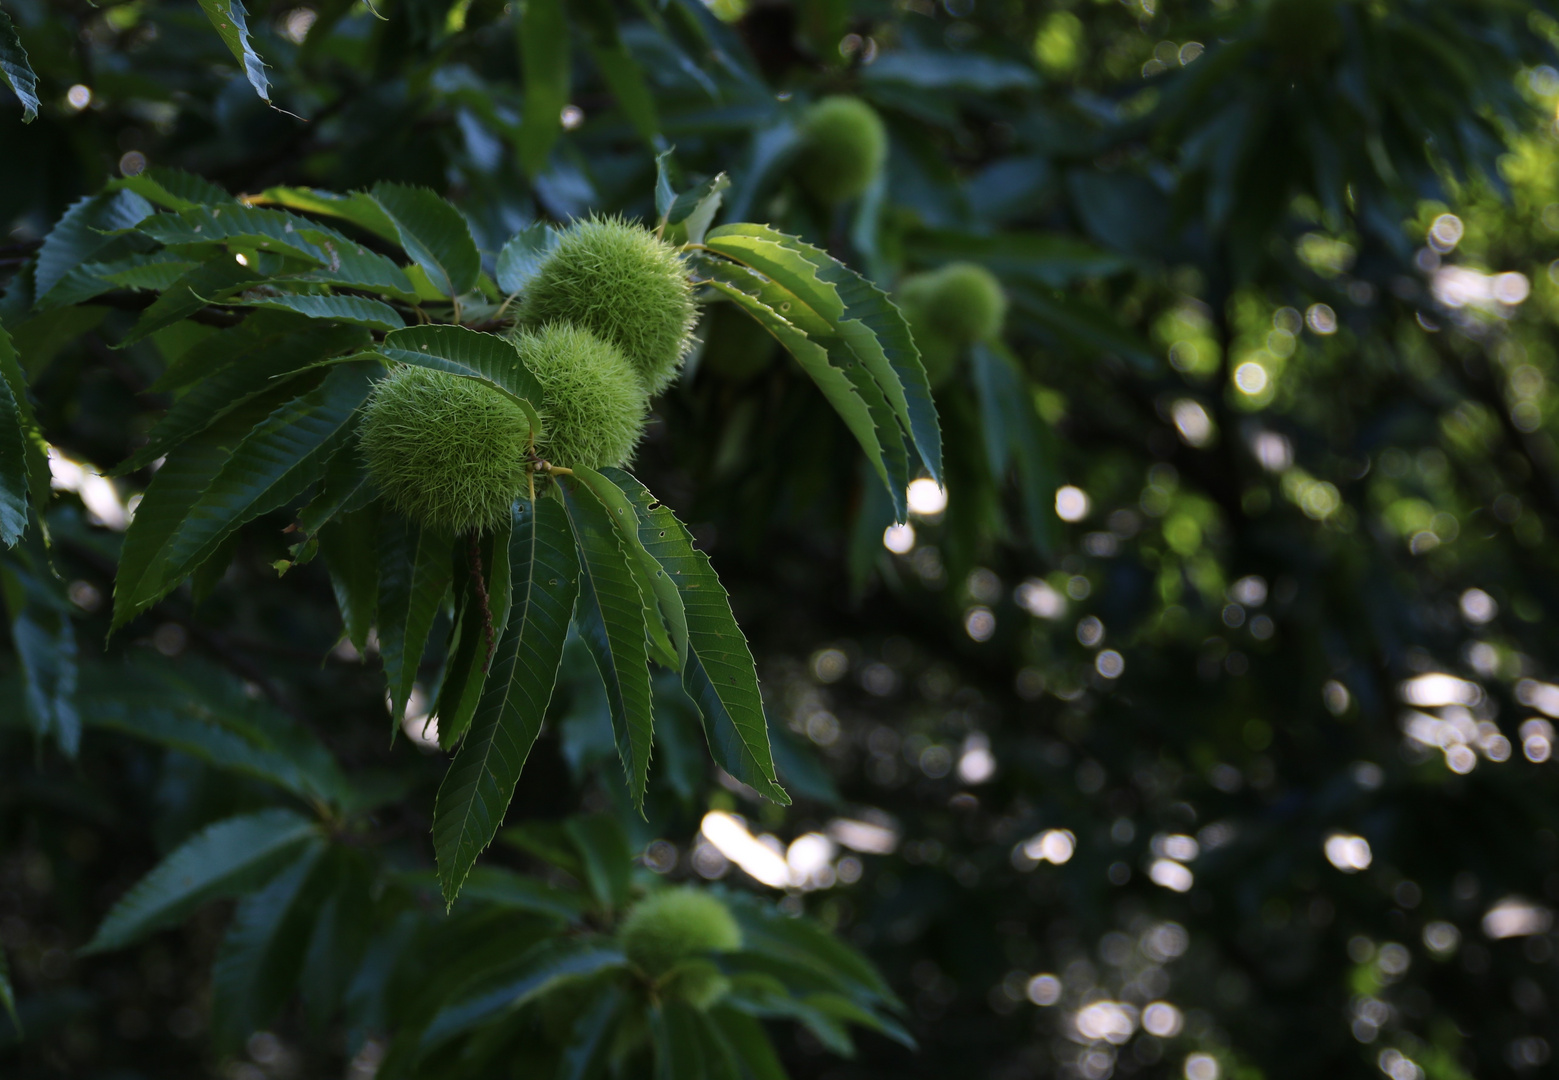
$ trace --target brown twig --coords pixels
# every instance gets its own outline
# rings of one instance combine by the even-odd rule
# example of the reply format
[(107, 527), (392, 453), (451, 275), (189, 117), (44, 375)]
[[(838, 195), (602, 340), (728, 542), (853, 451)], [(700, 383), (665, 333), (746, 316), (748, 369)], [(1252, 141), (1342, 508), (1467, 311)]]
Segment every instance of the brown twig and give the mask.
[(473, 579), (483, 619), (486, 643), (486, 653), (482, 672), (487, 673), (496, 645), (494, 627), (488, 592), (483, 569), (478, 534), (474, 529), (469, 535), (469, 551)]

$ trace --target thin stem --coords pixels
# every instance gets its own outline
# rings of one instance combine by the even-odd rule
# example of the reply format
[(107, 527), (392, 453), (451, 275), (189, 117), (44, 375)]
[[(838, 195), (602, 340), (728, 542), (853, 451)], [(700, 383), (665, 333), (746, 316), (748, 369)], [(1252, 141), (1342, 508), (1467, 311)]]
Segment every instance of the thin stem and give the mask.
[(468, 549), (474, 583), (483, 619), (486, 644), (487, 645), (482, 672), (487, 673), (496, 644), (491, 607), (483, 569), (478, 532), (473, 529), (468, 535)]

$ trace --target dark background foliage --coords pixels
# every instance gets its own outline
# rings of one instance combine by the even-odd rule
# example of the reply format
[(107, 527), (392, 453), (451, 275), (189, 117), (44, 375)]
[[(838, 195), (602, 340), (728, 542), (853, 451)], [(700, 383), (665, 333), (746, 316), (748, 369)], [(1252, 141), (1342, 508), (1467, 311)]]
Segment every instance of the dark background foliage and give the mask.
[[(725, 808), (786, 843), (849, 820), (888, 826), (891, 854), (836, 853), (829, 886), (786, 897), (867, 951), (910, 1007), (918, 1053), (868, 1035), (848, 1062), (785, 1026), (779, 1044), (794, 1076), (895, 1076), (1504, 1077), (1553, 1069), (1556, 975), (1550, 908), (1559, 902), (1553, 739), (1559, 456), (1552, 429), (1559, 198), (1553, 5), (1438, 0), (753, 2), (567, 3), (573, 35), (547, 42), (573, 65), (564, 128), (550, 122), (546, 51), (523, 53), (519, 3), (433, 0), (251, 4), (274, 107), (259, 98), (195, 3), (6, 3), (41, 80), (38, 121), (0, 101), (0, 282), (23, 266), (64, 208), (115, 175), (177, 165), (240, 193), (282, 183), (345, 190), (391, 179), (432, 186), (460, 205), (488, 254), (529, 222), (609, 211), (650, 218), (657, 151), (671, 145), (687, 179), (730, 172), (724, 219), (766, 221), (827, 248), (884, 286), (958, 258), (990, 267), (1012, 301), (1004, 344), (972, 348), (937, 397), (948, 455), (947, 503), (882, 544), (892, 514), (843, 428), (797, 368), (712, 310), (690, 375), (663, 397), (635, 471), (690, 524), (725, 580), (759, 663), (792, 808), (758, 804), (675, 744), (658, 750), (647, 821), (629, 812), (587, 666), (577, 670), (521, 780), (510, 824), (614, 808), (639, 846), (660, 839), (658, 869), (776, 896), (699, 846), (701, 815)], [(110, 903), (190, 830), (270, 797), (188, 759), (101, 729), (92, 708), (121, 690), (103, 656), (154, 656), (194, 687), (224, 671), (322, 738), (348, 771), (383, 770), (403, 785), (356, 844), (408, 868), (424, 866), (439, 760), (385, 740), (378, 666), (343, 648), (323, 568), (277, 573), (285, 514), (245, 533), (226, 565), (105, 642), (117, 539), (67, 490), (50, 510), (54, 564), (68, 586), (86, 732), (75, 760), (29, 734), (10, 680), (0, 713), (0, 928), (28, 1038), (0, 1025), (0, 1064), (14, 1076), (370, 1075), (361, 1032), (315, 1022), (293, 1001), (260, 1037), (212, 1050), (208, 969), (231, 906), (221, 902), (129, 953), (75, 958)], [(45, 435), (67, 458), (105, 469), (129, 455), (167, 398), (149, 391), (161, 363), (150, 349), (112, 349), (135, 314), (106, 304), (30, 318), (14, 277), (0, 314), (18, 342)], [(825, 92), (858, 93), (884, 114), (892, 149), (880, 184), (845, 208), (813, 205), (786, 173), (800, 108)]]

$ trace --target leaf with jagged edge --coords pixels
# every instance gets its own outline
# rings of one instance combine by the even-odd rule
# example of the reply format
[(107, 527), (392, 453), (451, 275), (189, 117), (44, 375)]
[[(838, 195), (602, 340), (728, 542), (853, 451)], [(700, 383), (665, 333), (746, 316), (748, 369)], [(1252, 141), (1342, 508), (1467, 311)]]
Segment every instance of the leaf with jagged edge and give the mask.
[(139, 223), (140, 232), (168, 246), (222, 244), (282, 255), (313, 265), (329, 264), (329, 255), (302, 234), (304, 230), (322, 230), (319, 224), (285, 211), (241, 205), (198, 205), (183, 211), (156, 214)]
[(224, 253), (211, 257), (185, 273), (144, 310), (137, 321), (120, 341), (121, 348), (137, 342), (148, 335), (189, 317), (213, 302), (217, 302), (260, 283), (264, 280), (259, 274)]
[(551, 497), (515, 504), (510, 535), (510, 568), (513, 594), (507, 620), (468, 733), (438, 790), (433, 829), (439, 876), (446, 904), (452, 904), (479, 854), (490, 843), (501, 824), (526, 759), (539, 732), (554, 689), (581, 576), (564, 506)]
[(279, 868), (292, 861), (298, 849), (320, 835), (317, 824), (290, 810), (274, 808), (221, 820), (189, 838), (118, 899), (80, 955), (106, 952), (131, 945), (156, 931), (174, 925), (209, 900), (243, 894), (272, 877)]
[(589, 649), (604, 682), (618, 750), (633, 803), (642, 810), (653, 740), (653, 720), (646, 640), (646, 604), (608, 511), (594, 495), (573, 490), (567, 481), (558, 482), (580, 557), (580, 586), (574, 614), (581, 637)]
[(444, 295), (453, 298), (475, 287), (481, 271), (480, 256), (466, 220), (457, 208), (429, 189), (382, 181), (371, 190), (371, 196), (396, 227), (399, 244)]
[(218, 367), (177, 400), (150, 432), (146, 443), (108, 475), (123, 476), (145, 467), (256, 396), (267, 395), (277, 387), (282, 376), (298, 373), (304, 377), (318, 377), (307, 369), (323, 358), (349, 352), (367, 345), (371, 339), (367, 329), (348, 325), (324, 325), (299, 322), (289, 329), (282, 320), (273, 333), (259, 329), (252, 335), (245, 329), (251, 320), (237, 327), (209, 336), (185, 354), (157, 385), (158, 390), (176, 389), (199, 371), (199, 364), (208, 360)]
[(540, 433), (541, 423), (535, 405), (543, 400), (541, 386), (519, 360), (515, 345), (505, 338), (455, 325), (423, 325), (390, 332), (375, 352), (390, 360), (476, 379), (501, 392), (525, 411), (534, 431)]
[(337, 516), (323, 526), (319, 534), (320, 551), (324, 558), (347, 637), (360, 654), (365, 653), (376, 613), (379, 581), (377, 540), (379, 521), (378, 506), (370, 506)]
[(153, 213), (152, 204), (129, 190), (87, 197), (75, 203), (66, 211), (44, 239), (37, 256), (33, 271), (34, 294), (38, 301), (46, 299), (51, 290), (74, 268), (89, 260), (114, 240), (110, 233), (134, 227)]
[(287, 402), (247, 433), (173, 530), (155, 557), (155, 570), (143, 576), (128, 599), (129, 611), (140, 611), (157, 601), (209, 557), (231, 532), (260, 515), (283, 506), (320, 479), (329, 460), (347, 442), (355, 412), (367, 396), (370, 383), (366, 365), (334, 369), (318, 387)]
[[(0, 543), (8, 548), (14, 546), (26, 530), (29, 519), (28, 427), (8, 382), (0, 378)], [(0, 326), (0, 350), (9, 350), (10, 344), (4, 328)]]
[(399, 515), (385, 515), (381, 525), (379, 549), (379, 588), (377, 602), (379, 645), (390, 698), (392, 733), (400, 728), (435, 618), (448, 590), (453, 572), (452, 555), (453, 535), (408, 521)]
[(200, 5), (222, 40), (243, 68), (248, 81), (262, 100), (269, 103), (271, 99), (269, 82), (265, 70), (266, 66), (254, 49), (253, 40), (247, 24), (247, 16), (241, 0), (199, 0)]
[[(23, 109), (23, 123), (30, 123), (36, 118), (40, 102), (37, 95), (36, 76), (32, 69), (26, 52), (19, 38), (13, 22), (4, 10), (0, 8), (0, 80), (10, 87), (20, 101)], [(9, 991), (8, 982), (5, 989)]]
[[(455, 618), (452, 622), (443, 678), (433, 712), (438, 724), (439, 744), (446, 751), (454, 748), (469, 726), (482, 695), (493, 654), (506, 626), (513, 590), (510, 542), (513, 525), (512, 517), (481, 533), (476, 549), (480, 560), (479, 568), (472, 565), (468, 550), (455, 552), (454, 571)], [(488, 596), (485, 612), (481, 600), (482, 591)]]
[(218, 1051), (239, 1048), (247, 1037), (268, 1024), (291, 996), (303, 963), (309, 930), (317, 911), (319, 884), (315, 871), (327, 849), (323, 839), (310, 839), (293, 863), (262, 888), (244, 897), (236, 906), (211, 967), (210, 1036)]
[(538, 222), (514, 234), (505, 244), (499, 255), (496, 268), (497, 285), (505, 294), (513, 294), (521, 291), (540, 269), (546, 258), (561, 241), (562, 233), (547, 223)]
[(387, 304), (363, 297), (343, 295), (278, 294), (237, 300), (236, 304), (250, 308), (291, 311), (309, 318), (363, 326), (372, 330), (389, 331), (404, 327), (404, 320)]
[(712, 260), (703, 265), (710, 276), (706, 283), (732, 300), (739, 308), (764, 326), (797, 361), (821, 391), (866, 453), (867, 458), (893, 496), (899, 520), (905, 515), (903, 489), (895, 491), (870, 409), (848, 376), (831, 362), (827, 349), (805, 333), (764, 299), (767, 283), (754, 272), (731, 263), (721, 264)]
[[(821, 249), (764, 225), (732, 224), (711, 231), (703, 242), (710, 249), (742, 262), (783, 284), (826, 318), (877, 380), (894, 412), (910, 436), (933, 479), (941, 479), (941, 431), (927, 375), (904, 316), (884, 292)], [(811, 270), (797, 265), (798, 258)]]
[(609, 940), (596, 935), (578, 937), (550, 938), (542, 941), (514, 961), (509, 976), (493, 988), (443, 1006), (421, 1034), (420, 1045), (425, 1052), (462, 1033), (511, 1011), (565, 982), (585, 978), (607, 970), (624, 968), (626, 961), (621, 951)]
[(135, 192), (153, 204), (172, 211), (182, 211), (201, 206), (238, 206), (240, 201), (224, 189), (194, 174), (173, 167), (153, 166), (133, 176), (128, 176), (113, 180), (106, 187), (111, 190), (127, 189)]
[(4, 382), (14, 403), (20, 422), (25, 444), (25, 461), (27, 472), (27, 488), (34, 510), (40, 515), (48, 504), (51, 494), (51, 474), (47, 456), (48, 446), (39, 426), (27, 392), (27, 377), (21, 366), (11, 338), (4, 325), (0, 323), (0, 382)]
[(569, 100), (571, 81), (571, 42), (562, 0), (528, 0), (517, 23), (524, 81), (524, 112), (518, 136), (518, 154), (521, 166), (531, 179), (545, 171), (551, 151), (561, 133), (561, 112)]
[(175, 448), (153, 476), (126, 531), (115, 577), (112, 626), (117, 630), (142, 610), (131, 598), (142, 593), (159, 572), (156, 557), (203, 492), (207, 489), (244, 435), (290, 397), (294, 388), (285, 386), (248, 399), (224, 417)]
[(572, 471), (575, 479), (601, 502), (602, 507), (615, 529), (640, 592), (644, 607), (647, 641), (652, 659), (671, 670), (680, 671), (687, 654), (687, 634), (685, 613), (679, 592), (664, 570), (644, 548), (639, 535), (637, 514), (620, 489), (602, 474), (588, 468), (576, 466)]
[(661, 564), (681, 592), (685, 607), (689, 639), (688, 658), (683, 670), (683, 685), (702, 713), (706, 737), (714, 759), (731, 775), (782, 806), (791, 801), (778, 782), (769, 741), (767, 723), (752, 654), (730, 608), (729, 599), (706, 554), (696, 549), (687, 528), (636, 479), (621, 469), (605, 469), (602, 473), (623, 491), (640, 516), (640, 536), (646, 549)]

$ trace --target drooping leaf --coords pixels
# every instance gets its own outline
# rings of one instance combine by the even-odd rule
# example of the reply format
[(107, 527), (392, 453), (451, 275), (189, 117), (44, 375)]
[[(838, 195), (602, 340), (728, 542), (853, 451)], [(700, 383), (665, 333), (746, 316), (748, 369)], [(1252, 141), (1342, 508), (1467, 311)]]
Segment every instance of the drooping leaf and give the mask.
[(462, 886), (460, 896), (462, 903), (471, 902), (487, 903), (573, 922), (579, 921), (587, 912), (586, 898), (581, 894), (565, 890), (550, 882), (520, 875), (514, 871), (494, 866), (473, 866)]
[(730, 1047), (705, 1014), (688, 1003), (674, 999), (665, 999), (652, 1008), (649, 1018), (655, 1052), (655, 1080), (742, 1080)]
[(500, 252), (496, 269), (497, 284), (506, 295), (520, 292), (538, 271), (546, 257), (560, 243), (562, 234), (547, 223), (537, 222), (514, 234)]
[(366, 506), (378, 496), (377, 488), (368, 474), (366, 466), (359, 453), (336, 453), (327, 466), (317, 493), (297, 515), (297, 527), (305, 542), (314, 538), (326, 524), (340, 516), (352, 513)]
[(607, 469), (602, 472), (625, 493), (639, 514), (641, 538), (645, 547), (669, 574), (682, 594), (688, 627), (689, 653), (683, 672), (684, 687), (700, 708), (711, 753), (727, 772), (777, 803), (788, 806), (790, 799), (777, 782), (756, 668), (744, 637), (730, 609), (729, 599), (706, 555), (694, 548), (691, 535), (674, 514), (631, 475), (619, 469)]
[(22, 562), (31, 564), (29, 573), (18, 566), (0, 564), (0, 587), (9, 617), (10, 636), (21, 667), (24, 709), (34, 734), (39, 740), (52, 736), (65, 756), (75, 758), (80, 745), (81, 723), (76, 695), (79, 672), (75, 630), (63, 599), (47, 585), (47, 557), (41, 537), (35, 534), (28, 539)]
[(999, 346), (977, 343), (970, 350), (970, 368), (979, 402), (989, 464), (995, 477), (1005, 476), (1009, 460), (1015, 461), (1026, 525), (1033, 543), (1042, 554), (1053, 552), (1058, 541), (1052, 498), (1059, 485), (1050, 432), (1036, 411), (1029, 388), (1015, 360)]
[(410, 327), (387, 334), (379, 352), (390, 360), (479, 379), (510, 397), (525, 410), (533, 425), (540, 430), (536, 406), (542, 399), (541, 387), (534, 377), (518, 360), (517, 350), (511, 342), (499, 336), (452, 325), (427, 325)]
[(377, 609), (378, 585), (378, 558), (377, 541), (379, 518), (376, 508), (367, 507), (338, 516), (323, 526), (319, 534), (320, 550), (325, 560), (347, 637), (360, 654), (365, 652)]
[(385, 515), (380, 532), (377, 613), (380, 649), (389, 693), (392, 731), (400, 728), (437, 611), (449, 587), (452, 574), (451, 551), (453, 536), (408, 521), (398, 515)]
[(130, 345), (153, 333), (190, 316), (212, 303), (217, 302), (253, 286), (263, 279), (253, 270), (225, 254), (217, 254), (182, 275), (147, 307), (121, 341), (121, 347)]
[(617, 14), (611, 0), (575, 0), (572, 9), (580, 19), (586, 42), (598, 71), (610, 89), (624, 115), (637, 133), (653, 146), (659, 141), (660, 126), (653, 96), (638, 62), (624, 46), (617, 26)]
[(330, 851), (318, 877), (323, 899), (310, 907), (314, 925), (306, 937), (303, 965), (296, 982), (303, 999), (305, 1014), (316, 1029), (322, 1029), (338, 1012), (379, 930), (371, 914), (377, 877), (377, 864), (364, 851), (338, 844)]
[(353, 415), (366, 397), (370, 383), (366, 364), (333, 369), (318, 387), (282, 405), (241, 440), (158, 552), (156, 572), (143, 578), (129, 602), (134, 610), (145, 609), (178, 583), (216, 550), (231, 532), (264, 513), (280, 508), (320, 479), (331, 456), (347, 442)]
[(603, 1073), (607, 1065), (612, 1044), (612, 1038), (623, 1007), (623, 992), (613, 985), (598, 993), (575, 1022), (562, 1053), (556, 1080), (592, 1080)]
[(552, 148), (561, 132), (561, 113), (569, 98), (571, 82), (569, 29), (562, 0), (528, 0), (517, 23), (524, 84), (524, 111), (519, 134), (519, 161), (525, 173), (533, 179), (545, 170)]
[[(19, 540), (26, 529), (29, 517), (28, 506), (29, 485), (27, 425), (7, 380), (0, 380), (0, 543), (9, 548)], [(11, 357), (9, 337), (0, 325), (0, 351)]]
[(128, 176), (112, 181), (108, 187), (112, 189), (123, 188), (133, 191), (157, 206), (174, 211), (182, 211), (201, 206), (237, 206), (239, 201), (224, 189), (194, 174), (173, 167), (153, 166), (133, 176)]
[(638, 586), (645, 613), (647, 641), (652, 659), (673, 670), (681, 670), (687, 651), (686, 619), (680, 594), (675, 584), (641, 543), (637, 513), (622, 491), (603, 475), (588, 468), (576, 467), (573, 471), (576, 481), (597, 498), (615, 530), (631, 572)]
[(428, 1050), (499, 1015), (513, 1010), (564, 982), (583, 978), (625, 965), (625, 959), (618, 949), (593, 937), (546, 939), (516, 960), (510, 974), (501, 984), (476, 996), (447, 1005), (436, 1014), (421, 1036), (421, 1048)]
[(554, 689), (581, 574), (564, 509), (556, 498), (515, 503), (510, 539), (509, 560), (513, 592), (508, 617), (468, 734), (440, 787), (435, 811), (434, 840), (445, 903), (452, 903), (478, 855), (489, 844), (501, 824), (528, 753), (538, 734)]
[(481, 270), (480, 257), (466, 220), (459, 210), (429, 189), (381, 181), (372, 188), (372, 198), (395, 225), (399, 244), (445, 296), (455, 297), (475, 287)]
[(116, 902), (81, 953), (90, 954), (120, 949), (168, 926), (175, 925), (204, 902), (227, 896), (240, 895), (267, 880), (296, 857), (297, 850), (320, 835), (317, 825), (293, 811), (275, 808), (229, 818), (211, 825), (184, 842)]
[(241, 899), (234, 912), (211, 970), (211, 1025), (213, 1042), (223, 1050), (240, 1046), (249, 1035), (267, 1025), (291, 995), (302, 964), (309, 926), (315, 913), (308, 901), (310, 879), (327, 847), (322, 839), (312, 838), (304, 844), (293, 862), (262, 888)]
[(111, 232), (134, 227), (154, 211), (151, 204), (132, 191), (119, 191), (85, 198), (72, 205), (45, 238), (38, 254), (33, 276), (34, 295), (40, 302), (73, 269), (92, 258), (112, 241)]
[(115, 576), (113, 627), (121, 627), (143, 609), (139, 597), (158, 592), (162, 570), (157, 557), (203, 492), (207, 489), (246, 432), (288, 399), (287, 388), (283, 387), (247, 400), (221, 421), (197, 434), (169, 453), (163, 466), (155, 473), (127, 530)]
[[(706, 247), (741, 261), (790, 288), (830, 324), (875, 379), (905, 430), (909, 432), (933, 479), (941, 478), (941, 436), (929, 382), (905, 319), (886, 294), (822, 250), (766, 226), (739, 224), (714, 229), (705, 240)], [(798, 259), (806, 264), (806, 270), (796, 265)]]
[(451, 631), (451, 643), (446, 655), (444, 676), (433, 714), (438, 722), (440, 746), (446, 750), (455, 747), (468, 728), (481, 697), (496, 646), (507, 625), (508, 610), (513, 594), (511, 554), (512, 519), (482, 533), (479, 539), (469, 538), (463, 550), (457, 549), (454, 566), (455, 617)]
[(112, 471), (112, 475), (126, 475), (150, 464), (191, 436), (216, 423), (254, 397), (268, 395), (281, 385), (281, 377), (303, 371), (324, 357), (349, 352), (370, 340), (366, 329), (342, 325), (290, 327), (284, 322), (273, 332), (258, 330), (252, 336), (244, 330), (248, 323), (205, 339), (185, 354), (174, 368), (170, 368), (161, 387), (203, 374), (198, 370), (208, 362), (217, 365), (197, 386), (179, 398), (149, 434), (145, 444)]
[(48, 445), (40, 429), (27, 392), (27, 378), (21, 367), (16, 350), (4, 325), (0, 323), (0, 379), (8, 391), (20, 423), (24, 441), (24, 460), (27, 476), (26, 488), (35, 512), (41, 514), (47, 506), (51, 495), (51, 474), (47, 456)]
[(595, 497), (559, 483), (580, 560), (580, 583), (575, 615), (580, 635), (590, 650), (605, 685), (617, 747), (634, 805), (642, 807), (652, 747), (653, 721), (646, 641), (646, 603), (615, 528), (604, 507)]
[[(17, 96), (23, 108), (23, 123), (31, 123), (36, 117), (40, 102), (37, 94), (36, 77), (30, 65), (28, 57), (16, 31), (14, 23), (4, 11), (0, 9), (0, 78)], [(5, 983), (5, 989), (9, 994), (9, 982)]]
[(818, 387), (865, 451), (867, 458), (897, 503), (903, 498), (902, 491), (894, 491), (871, 412), (848, 377), (830, 362), (827, 350), (761, 298), (765, 286), (752, 271), (729, 264), (725, 267), (709, 264), (711, 286), (734, 301), (738, 307), (765, 327), (797, 361)]
[(388, 304), (362, 297), (341, 295), (319, 295), (282, 294), (262, 297), (247, 298), (237, 302), (245, 306), (254, 308), (291, 311), (312, 318), (359, 325), (374, 330), (388, 331), (403, 328), (404, 320)]
[(271, 99), (270, 88), (265, 65), (255, 50), (253, 40), (247, 24), (247, 16), (241, 0), (199, 0), (200, 5), (224, 43), (243, 68), (248, 80), (260, 98), (268, 103)]
[(717, 1025), (747, 1076), (754, 1080), (789, 1080), (769, 1037), (758, 1019), (731, 1008), (717, 1007), (709, 1012), (712, 1021)]

